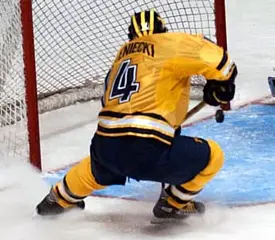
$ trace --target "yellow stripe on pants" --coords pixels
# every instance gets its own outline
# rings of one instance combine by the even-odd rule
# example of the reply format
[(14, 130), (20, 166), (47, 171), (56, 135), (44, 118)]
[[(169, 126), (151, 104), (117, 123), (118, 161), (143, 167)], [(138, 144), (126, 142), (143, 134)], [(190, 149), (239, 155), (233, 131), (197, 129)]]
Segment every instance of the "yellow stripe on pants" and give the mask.
[(215, 141), (210, 140), (206, 141), (208, 142), (210, 149), (210, 159), (208, 164), (205, 169), (204, 169), (196, 176), (192, 180), (181, 185), (181, 186), (187, 190), (192, 192), (196, 192), (202, 190), (207, 183), (217, 174), (222, 167), (224, 162), (224, 154), (221, 148)]

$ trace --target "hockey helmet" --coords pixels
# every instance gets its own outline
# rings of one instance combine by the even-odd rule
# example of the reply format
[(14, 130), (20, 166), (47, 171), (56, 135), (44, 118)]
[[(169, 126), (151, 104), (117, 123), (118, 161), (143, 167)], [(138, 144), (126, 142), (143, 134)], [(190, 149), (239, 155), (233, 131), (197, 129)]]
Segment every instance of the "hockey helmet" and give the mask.
[(164, 21), (156, 11), (152, 9), (153, 10), (147, 11), (142, 11), (134, 14), (131, 18), (131, 23), (128, 30), (129, 30), (128, 36), (129, 40), (132, 40), (138, 37), (140, 37), (150, 35), (156, 33), (162, 33), (167, 32), (167, 29)]

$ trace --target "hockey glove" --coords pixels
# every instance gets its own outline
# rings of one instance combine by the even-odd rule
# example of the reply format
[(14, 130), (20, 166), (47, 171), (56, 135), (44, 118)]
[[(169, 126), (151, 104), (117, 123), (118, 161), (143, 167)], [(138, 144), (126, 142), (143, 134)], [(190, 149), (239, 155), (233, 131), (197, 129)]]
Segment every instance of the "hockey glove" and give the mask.
[(212, 106), (216, 106), (227, 103), (233, 99), (235, 94), (235, 84), (231, 82), (224, 82), (213, 80), (208, 80), (203, 90), (204, 94), (204, 101), (208, 104)]

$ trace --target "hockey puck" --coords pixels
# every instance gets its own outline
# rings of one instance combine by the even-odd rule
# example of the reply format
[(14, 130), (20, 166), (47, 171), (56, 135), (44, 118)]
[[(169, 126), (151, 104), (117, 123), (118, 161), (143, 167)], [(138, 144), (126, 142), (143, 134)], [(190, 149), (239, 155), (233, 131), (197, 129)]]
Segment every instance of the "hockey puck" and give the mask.
[(216, 122), (221, 123), (224, 121), (224, 114), (223, 110), (219, 109), (218, 109), (215, 114), (215, 116)]

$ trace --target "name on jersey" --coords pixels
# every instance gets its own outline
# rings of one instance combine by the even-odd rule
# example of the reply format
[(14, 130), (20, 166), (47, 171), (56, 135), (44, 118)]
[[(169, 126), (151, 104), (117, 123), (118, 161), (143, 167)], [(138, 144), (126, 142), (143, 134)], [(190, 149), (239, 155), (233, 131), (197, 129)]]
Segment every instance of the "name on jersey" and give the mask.
[(144, 42), (133, 42), (135, 43), (130, 43), (123, 47), (120, 51), (118, 56), (116, 60), (117, 61), (126, 56), (133, 53), (143, 53), (151, 57), (154, 57), (155, 52), (154, 45), (150, 43)]

